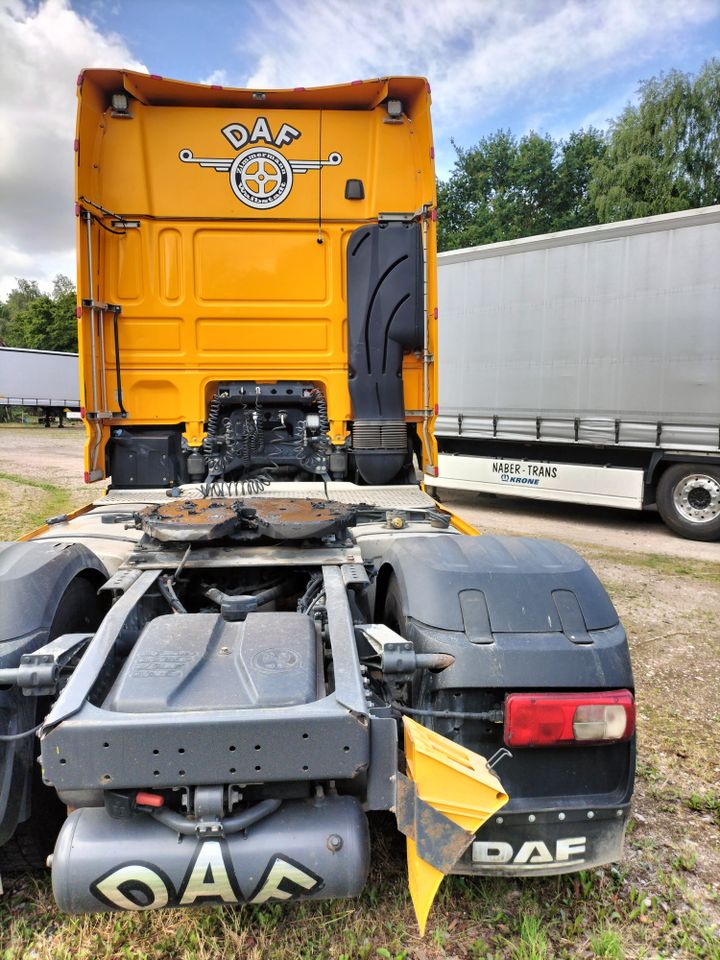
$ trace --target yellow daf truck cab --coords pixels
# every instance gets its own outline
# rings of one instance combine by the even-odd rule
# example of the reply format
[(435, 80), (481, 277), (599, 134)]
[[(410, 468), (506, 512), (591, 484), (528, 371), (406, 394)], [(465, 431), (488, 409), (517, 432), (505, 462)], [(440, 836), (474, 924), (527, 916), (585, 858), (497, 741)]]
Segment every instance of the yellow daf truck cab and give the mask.
[(310, 480), (326, 477), (383, 485), (413, 478), (412, 463), (432, 469), (436, 459), (432, 430), (436, 388), (433, 359), (436, 339), (435, 190), (429, 85), (421, 78), (388, 78), (310, 90), (242, 91), (204, 87), (137, 74), (92, 70), (82, 74), (76, 146), (81, 372), (87, 430), (86, 469), (89, 482), (112, 476), (114, 487), (168, 486), (205, 478), (248, 479), (255, 475)]

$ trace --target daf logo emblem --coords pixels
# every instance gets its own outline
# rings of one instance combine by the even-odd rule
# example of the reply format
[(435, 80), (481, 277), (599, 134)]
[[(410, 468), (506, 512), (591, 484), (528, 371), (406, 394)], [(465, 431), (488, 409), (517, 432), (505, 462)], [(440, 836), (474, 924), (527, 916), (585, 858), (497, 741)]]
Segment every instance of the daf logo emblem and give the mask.
[[(280, 152), (279, 148), (300, 138), (301, 132), (285, 122), (274, 137), (267, 119), (259, 116), (250, 132), (243, 124), (233, 123), (224, 126), (221, 132), (234, 148), (242, 151), (233, 158), (196, 158), (190, 148), (184, 148), (178, 153), (181, 162), (229, 173), (229, 185), (237, 199), (245, 205), (254, 209), (271, 209), (283, 203), (292, 190), (294, 175), (303, 174), (311, 170), (320, 170), (325, 166), (336, 166), (342, 163), (342, 155), (337, 152), (330, 152), (326, 159), (302, 160), (289, 160)], [(268, 146), (252, 146), (262, 142)], [(252, 145), (247, 149), (241, 149), (248, 144)]]
[(261, 149), (252, 148), (238, 155), (233, 162), (230, 169), (230, 184), (237, 198), (249, 206), (271, 208), (283, 202), (292, 188), (293, 174), (291, 166), (282, 154), (269, 148)]
[(275, 673), (294, 669), (301, 663), (301, 659), (295, 652), (280, 648), (270, 648), (257, 652), (252, 658), (252, 665), (262, 672), (271, 673)]

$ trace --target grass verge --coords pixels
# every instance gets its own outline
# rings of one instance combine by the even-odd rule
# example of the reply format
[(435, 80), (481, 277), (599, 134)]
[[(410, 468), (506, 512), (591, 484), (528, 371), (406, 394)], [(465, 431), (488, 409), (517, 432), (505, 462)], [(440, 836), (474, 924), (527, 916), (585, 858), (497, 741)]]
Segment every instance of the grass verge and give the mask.
[(12, 540), (45, 523), (48, 517), (65, 513), (72, 509), (78, 496), (66, 488), (20, 475), (0, 472), (0, 540)]

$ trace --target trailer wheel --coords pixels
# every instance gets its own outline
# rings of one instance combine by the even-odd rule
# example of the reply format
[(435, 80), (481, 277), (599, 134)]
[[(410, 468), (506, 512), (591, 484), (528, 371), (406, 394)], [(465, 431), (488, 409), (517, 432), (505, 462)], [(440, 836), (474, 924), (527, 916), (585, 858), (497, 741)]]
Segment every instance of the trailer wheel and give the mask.
[[(0, 848), (0, 864), (3, 872), (23, 872), (45, 868), (48, 855), (52, 852), (59, 831), (67, 815), (66, 807), (61, 803), (54, 791), (43, 784), (38, 760), (39, 748), (35, 752), (35, 759), (30, 779), (31, 801), (31, 813), (27, 820), (19, 824), (10, 840)], [(102, 601), (97, 597), (98, 579), (78, 576), (69, 584), (56, 610), (48, 636), (48, 641), (64, 634), (95, 629), (101, 621), (104, 611)], [(38, 705), (38, 720), (48, 710), (49, 703), (41, 701)]]
[(720, 466), (696, 464), (676, 464), (668, 468), (662, 475), (657, 487), (656, 501), (660, 515), (669, 528), (685, 538), (701, 541), (712, 541), (720, 538)]

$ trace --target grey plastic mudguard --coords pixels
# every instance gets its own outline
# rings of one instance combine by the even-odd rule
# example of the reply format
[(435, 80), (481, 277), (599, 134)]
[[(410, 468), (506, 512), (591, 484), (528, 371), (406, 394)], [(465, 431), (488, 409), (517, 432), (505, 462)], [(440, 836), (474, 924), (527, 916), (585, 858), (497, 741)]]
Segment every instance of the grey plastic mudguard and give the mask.
[[(440, 629), (462, 631), (469, 627), (466, 591), (482, 592), (487, 610), (487, 627), (490, 633), (517, 633), (562, 631), (561, 611), (554, 593), (558, 591), (571, 592), (576, 598), (587, 630), (607, 629), (617, 624), (619, 618), (601, 583), (585, 561), (569, 548), (556, 542), (522, 538), (483, 536), (447, 536), (430, 538), (418, 536), (402, 538), (386, 555), (386, 561), (393, 569), (413, 619)], [(474, 620), (479, 621), (483, 615), (476, 608)], [(473, 608), (482, 602), (479, 597), (474, 597)]]
[[(0, 668), (17, 667), (22, 655), (33, 651), (46, 643), (60, 602), (67, 587), (79, 574), (92, 570), (106, 579), (108, 574), (103, 565), (92, 552), (82, 545), (39, 541), (0, 543)], [(18, 823), (26, 819), (29, 814), (29, 782), (34, 753), (32, 736), (24, 739), (0, 744), (0, 847), (11, 837)], [(0, 688), (0, 734), (13, 734), (30, 728), (37, 722), (35, 714), (37, 701), (12, 688)]]
[[(435, 677), (435, 686), (482, 686), (504, 690), (533, 687), (539, 689), (632, 687), (632, 677), (626, 637), (614, 607), (600, 581), (583, 559), (566, 546), (550, 541), (488, 536), (409, 537), (399, 540), (386, 555), (382, 575), (392, 570), (399, 584), (405, 613), (411, 620), (409, 635), (418, 651), (449, 652), (456, 658), (453, 666)], [(378, 593), (378, 607), (383, 607), (382, 592)]]

